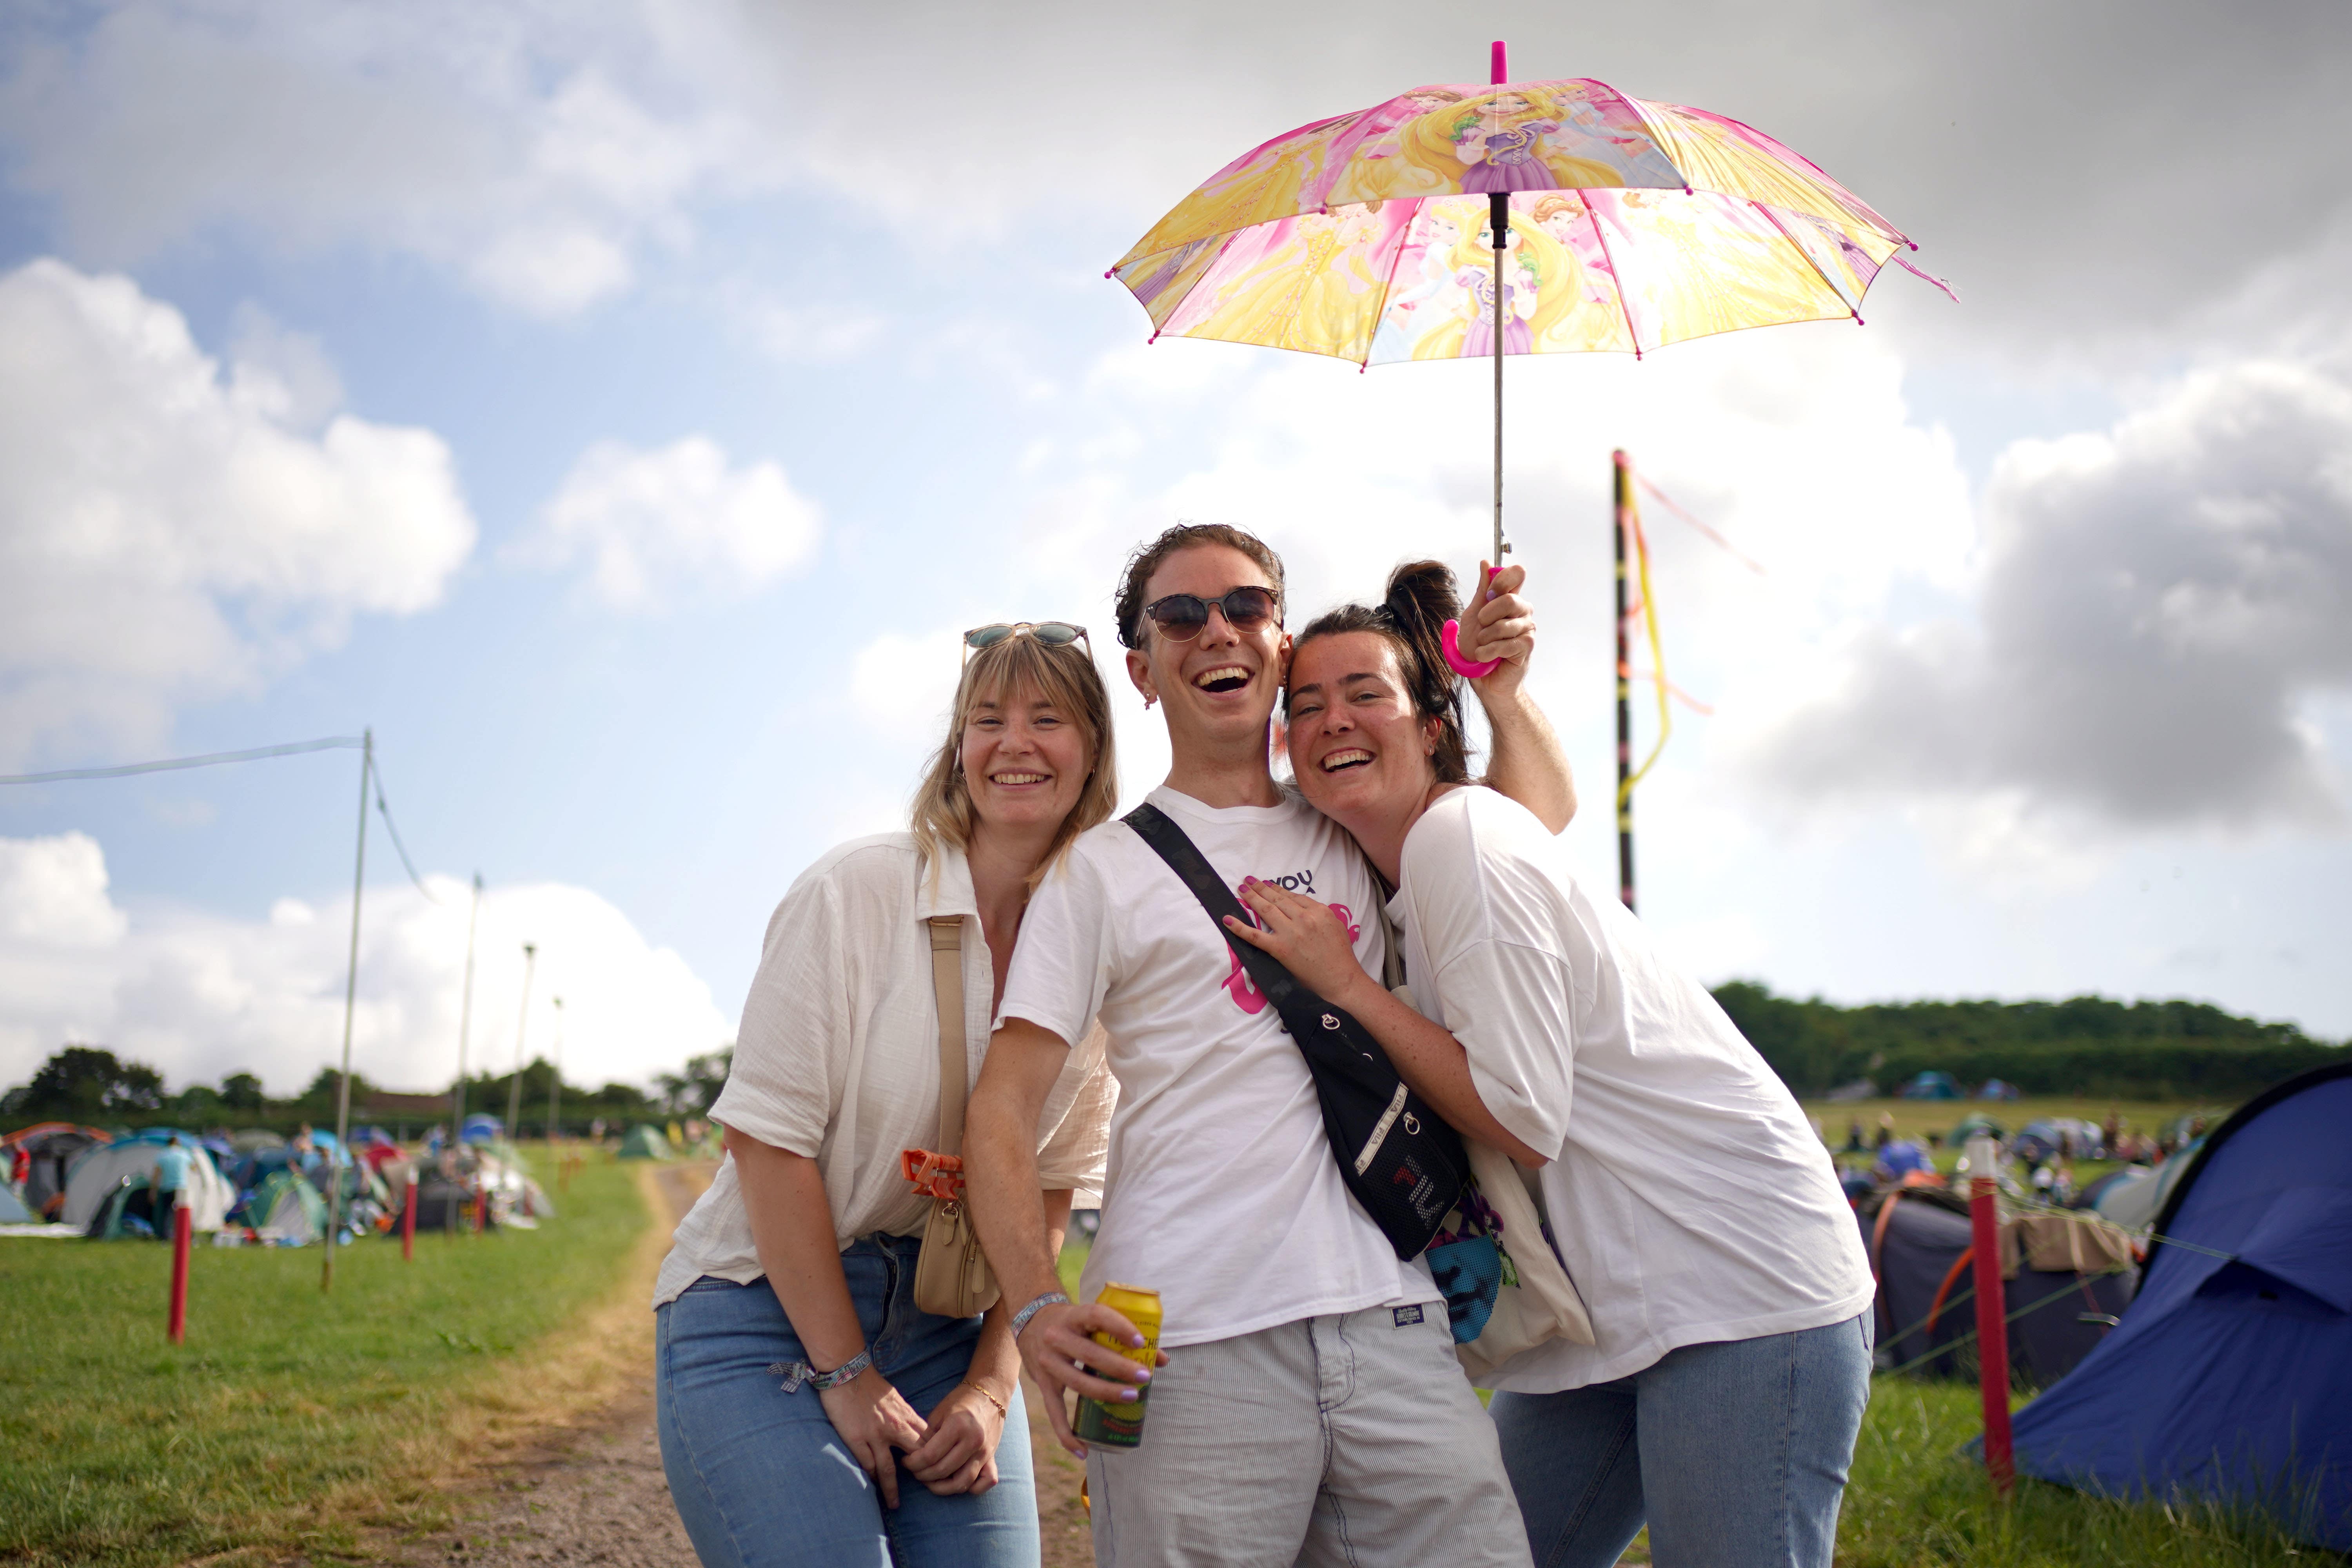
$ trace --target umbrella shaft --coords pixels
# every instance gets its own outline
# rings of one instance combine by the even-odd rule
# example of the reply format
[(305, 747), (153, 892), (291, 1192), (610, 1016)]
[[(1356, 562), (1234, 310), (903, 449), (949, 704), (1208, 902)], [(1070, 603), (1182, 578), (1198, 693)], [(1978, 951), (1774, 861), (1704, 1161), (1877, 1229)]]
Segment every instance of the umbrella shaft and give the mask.
[(1509, 231), (1509, 198), (1507, 192), (1491, 193), (1490, 230), (1495, 266), (1493, 300), (1492, 349), (1494, 381), (1494, 530), (1492, 564), (1499, 570), (1507, 546), (1503, 534), (1503, 362), (1505, 350), (1506, 295), (1505, 269)]

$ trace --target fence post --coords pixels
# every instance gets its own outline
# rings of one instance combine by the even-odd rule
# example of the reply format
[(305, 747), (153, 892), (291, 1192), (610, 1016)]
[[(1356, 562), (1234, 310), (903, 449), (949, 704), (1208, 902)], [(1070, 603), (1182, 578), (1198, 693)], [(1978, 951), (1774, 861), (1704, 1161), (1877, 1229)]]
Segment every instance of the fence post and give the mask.
[(408, 1180), (404, 1184), (404, 1194), (403, 1225), (403, 1250), (404, 1261), (413, 1261), (417, 1195), (417, 1184), (413, 1165)]
[(174, 1205), (172, 1266), (167, 1329), (169, 1342), (174, 1344), (184, 1343), (187, 1288), (193, 1230), (193, 1215), (183, 1194), (183, 1200)]
[(1982, 1134), (1969, 1139), (1966, 1149), (1970, 1179), (1972, 1255), (1982, 1405), (1985, 1423), (1983, 1448), (1987, 1467), (1997, 1493), (2005, 1500), (2012, 1487), (2014, 1471), (2010, 1405), (2010, 1376), (2002, 1270), (2000, 1259), (1996, 1173), (1999, 1155), (1995, 1139)]

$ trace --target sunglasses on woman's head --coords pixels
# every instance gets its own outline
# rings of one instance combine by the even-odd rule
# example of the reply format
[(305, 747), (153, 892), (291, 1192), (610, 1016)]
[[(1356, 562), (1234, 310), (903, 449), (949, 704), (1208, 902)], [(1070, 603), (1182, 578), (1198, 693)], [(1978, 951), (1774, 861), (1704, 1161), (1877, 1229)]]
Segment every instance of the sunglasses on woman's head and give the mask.
[(1191, 594), (1170, 595), (1150, 604), (1144, 611), (1163, 636), (1173, 642), (1188, 642), (1198, 637), (1207, 625), (1211, 605), (1217, 606), (1235, 631), (1246, 634), (1255, 632), (1270, 621), (1278, 619), (1278, 603), (1271, 590), (1257, 585), (1234, 588), (1219, 598), (1206, 600)]
[(1015, 637), (1028, 636), (1043, 646), (1052, 647), (1065, 647), (1087, 638), (1087, 628), (1067, 623), (1053, 621), (1043, 623), (997, 623), (968, 630), (962, 637), (967, 658), (971, 651), (983, 650)]

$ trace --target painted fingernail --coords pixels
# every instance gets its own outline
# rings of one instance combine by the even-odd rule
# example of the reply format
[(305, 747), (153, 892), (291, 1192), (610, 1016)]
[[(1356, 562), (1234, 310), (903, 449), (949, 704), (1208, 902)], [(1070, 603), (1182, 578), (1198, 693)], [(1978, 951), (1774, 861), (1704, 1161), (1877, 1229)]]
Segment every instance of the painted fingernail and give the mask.
[(1120, 1398), (1122, 1402), (1133, 1402), (1139, 1398), (1138, 1389), (1130, 1388), (1121, 1390)]

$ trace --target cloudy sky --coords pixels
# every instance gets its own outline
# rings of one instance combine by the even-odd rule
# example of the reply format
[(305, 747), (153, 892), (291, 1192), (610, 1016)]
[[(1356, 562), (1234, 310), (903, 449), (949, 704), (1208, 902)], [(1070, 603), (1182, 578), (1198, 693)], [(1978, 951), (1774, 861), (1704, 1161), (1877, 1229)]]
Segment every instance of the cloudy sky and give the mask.
[[(1537, 685), (1569, 738), (1588, 802), (1570, 836), (1598, 879), (1610, 880), (1607, 479), (1612, 447), (1767, 567), (1760, 576), (1653, 507), (1670, 676), (1697, 700), (1638, 802), (1643, 909), (1701, 973), (1850, 1000), (1927, 996), (2191, 995), (2337, 1037), (2352, 1032), (2347, 774), (2352, 735), (2352, 185), (2341, 177), (2352, 34), (2337, 4), (1659, 5), (1600, 12), (1504, 3), (1451, 29), (1428, 6), (1204, 4), (1146, 16), (1098, 5), (824, 7), (677, 0), (269, 5), (248, 0), (12, 5), (0, 18), (0, 773), (102, 764), (375, 730), (387, 796), (425, 885), (372, 834), (355, 1057), (378, 1081), (432, 1088), (454, 1069), (469, 876), (484, 876), (475, 1060), (551, 1046), (559, 994), (568, 1073), (642, 1080), (728, 1038), (774, 900), (829, 843), (894, 826), (952, 685), (961, 628), (1001, 617), (1069, 617), (1108, 633), (1113, 573), (1133, 542), (1175, 518), (1240, 522), (1286, 552), (1300, 611), (1365, 591), (1408, 552), (1473, 564), (1486, 535), (1487, 390), (1480, 365), (1354, 366), (1222, 344), (1161, 342), (1104, 268), (1188, 188), (1268, 135), (1432, 81), (1480, 79), (1496, 33), (1525, 79), (1580, 76), (1743, 118), (1803, 151), (1911, 234), (1965, 302), (1890, 272), (1853, 324), (1773, 328), (1651, 355), (1511, 363), (1511, 530), (1545, 617)], [(340, 1035), (358, 761), (329, 752), (202, 772), (0, 790), (0, 1085), (69, 1038), (104, 1042), (188, 1081), (249, 1068), (285, 1093), (330, 1058)], [(1165, 744), (1132, 700), (1119, 713), (1129, 798), (1165, 768)], [(521, 1007), (523, 942), (541, 949), (531, 1005)]]

